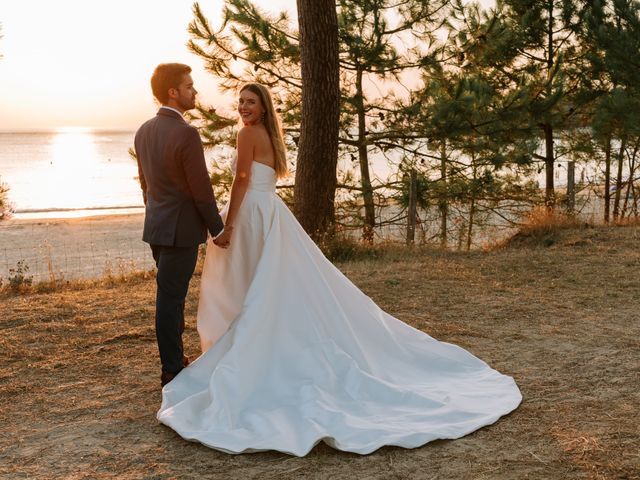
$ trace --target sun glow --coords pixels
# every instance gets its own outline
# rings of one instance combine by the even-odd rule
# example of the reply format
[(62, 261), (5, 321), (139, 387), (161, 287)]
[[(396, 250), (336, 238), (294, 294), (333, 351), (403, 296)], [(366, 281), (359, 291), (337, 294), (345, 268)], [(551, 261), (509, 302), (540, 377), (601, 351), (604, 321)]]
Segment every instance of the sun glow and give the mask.
[(40, 193), (50, 199), (51, 204), (58, 208), (79, 208), (86, 205), (86, 199), (90, 198), (96, 186), (92, 180), (99, 169), (99, 165), (96, 160), (98, 158), (92, 135), (86, 132), (72, 129), (57, 133), (50, 146), (51, 150), (51, 163), (54, 167), (40, 173), (47, 175), (47, 180), (43, 184), (44, 188)]
[(77, 126), (69, 126), (65, 127), (57, 127), (55, 130), (56, 133), (61, 134), (86, 134), (91, 133), (95, 130), (91, 127)]
[[(155, 113), (156, 107), (150, 90), (149, 79), (156, 65), (163, 62), (180, 62), (189, 64), (194, 70), (193, 76), (202, 101), (220, 108), (218, 82), (205, 71), (201, 59), (190, 53), (185, 44), (190, 39), (187, 29), (192, 17), (193, 0), (113, 0), (109, 2), (88, 2), (84, 0), (59, 0), (55, 2), (23, 0), (1, 2), (0, 19), (2, 26), (0, 44), (0, 100), (0, 131), (44, 130), (62, 126), (85, 125), (98, 128), (121, 129), (134, 129)], [(204, 7), (207, 15), (217, 19), (221, 13), (222, 1)]]
[[(55, 133), (47, 134), (38, 153), (39, 160), (29, 162), (29, 168), (15, 170), (10, 180), (17, 191), (29, 192), (28, 198), (23, 196), (17, 204), (17, 211), (22, 215), (28, 214), (30, 210), (36, 208), (40, 211), (54, 211), (58, 213), (79, 209), (119, 208), (138, 206), (141, 202), (136, 178), (137, 170), (136, 164), (120, 151), (120, 147), (116, 150), (109, 146), (112, 138), (109, 134), (81, 127), (59, 129)], [(125, 192), (136, 192), (133, 197)], [(69, 212), (63, 216), (72, 216)]]

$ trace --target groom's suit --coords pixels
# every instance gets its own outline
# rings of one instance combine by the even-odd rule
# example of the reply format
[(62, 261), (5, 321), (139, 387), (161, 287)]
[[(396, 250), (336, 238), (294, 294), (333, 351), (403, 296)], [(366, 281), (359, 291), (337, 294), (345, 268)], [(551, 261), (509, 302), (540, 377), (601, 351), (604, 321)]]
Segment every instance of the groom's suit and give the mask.
[(145, 206), (143, 241), (150, 244), (157, 267), (156, 331), (163, 372), (178, 373), (183, 367), (182, 333), (184, 328), (184, 304), (190, 279), (195, 268), (199, 245), (207, 240), (207, 230), (214, 238), (223, 231), (223, 222), (218, 211), (206, 166), (202, 145), (198, 131), (184, 121), (183, 117), (176, 111), (164, 107), (159, 109), (157, 115), (143, 124), (138, 130), (135, 137), (135, 146), (140, 180)]

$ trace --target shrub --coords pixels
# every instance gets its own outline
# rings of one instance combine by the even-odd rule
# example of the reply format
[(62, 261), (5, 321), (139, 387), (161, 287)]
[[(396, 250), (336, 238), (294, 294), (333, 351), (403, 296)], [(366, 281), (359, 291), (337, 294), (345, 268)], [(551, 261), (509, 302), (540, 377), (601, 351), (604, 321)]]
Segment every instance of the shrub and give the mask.
[(10, 217), (11, 211), (10, 205), (8, 201), (8, 195), (9, 187), (5, 184), (0, 181), (0, 221), (6, 219)]
[(570, 229), (589, 227), (589, 225), (579, 221), (576, 217), (556, 210), (545, 207), (536, 207), (525, 215), (517, 233), (496, 247), (500, 248), (511, 245), (521, 245), (534, 246), (538, 245), (549, 247), (557, 242), (562, 231)]
[(366, 259), (373, 259), (380, 258), (384, 252), (384, 248), (378, 245), (372, 245), (342, 236), (336, 236), (334, 237), (325, 239), (320, 241), (318, 245), (326, 257), (333, 262), (342, 262)]
[(11, 289), (15, 291), (22, 289), (24, 287), (28, 287), (32, 285), (33, 281), (33, 276), (28, 274), (29, 270), (29, 266), (25, 262), (24, 260), (18, 260), (16, 268), (10, 268), (9, 271), (8, 284)]
[(523, 235), (536, 236), (543, 236), (555, 233), (561, 230), (578, 227), (580, 223), (575, 217), (555, 209), (550, 209), (546, 207), (534, 207), (524, 218), (523, 222), (520, 226), (520, 231)]

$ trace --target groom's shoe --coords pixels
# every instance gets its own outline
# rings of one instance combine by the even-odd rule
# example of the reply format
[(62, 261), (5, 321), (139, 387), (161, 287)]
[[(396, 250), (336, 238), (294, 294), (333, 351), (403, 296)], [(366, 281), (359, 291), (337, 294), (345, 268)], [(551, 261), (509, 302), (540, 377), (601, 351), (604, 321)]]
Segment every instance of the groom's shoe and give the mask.
[(170, 382), (176, 377), (178, 373), (165, 372), (163, 371), (161, 375), (161, 386), (163, 387)]
[[(163, 371), (161, 375), (161, 386), (163, 387), (172, 380), (179, 372), (178, 373), (174, 373), (168, 372)], [(183, 367), (186, 367), (190, 362), (189, 358), (187, 356), (183, 355), (182, 359)]]

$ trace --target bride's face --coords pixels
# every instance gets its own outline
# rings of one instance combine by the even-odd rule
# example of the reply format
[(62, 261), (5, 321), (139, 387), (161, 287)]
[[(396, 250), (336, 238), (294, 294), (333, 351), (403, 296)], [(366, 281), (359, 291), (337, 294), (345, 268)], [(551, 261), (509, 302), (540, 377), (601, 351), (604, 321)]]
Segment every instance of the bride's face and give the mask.
[(258, 95), (248, 90), (244, 90), (240, 93), (238, 105), (238, 112), (242, 120), (245, 125), (252, 125), (261, 122), (263, 114), (265, 110)]

